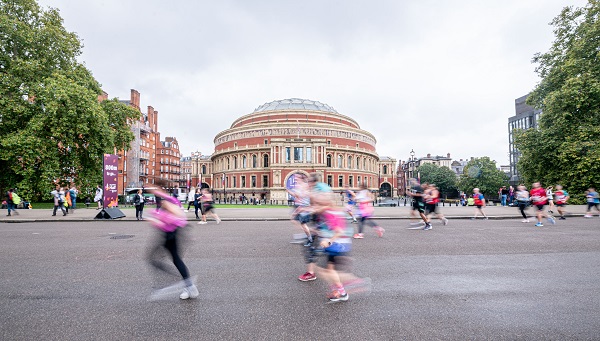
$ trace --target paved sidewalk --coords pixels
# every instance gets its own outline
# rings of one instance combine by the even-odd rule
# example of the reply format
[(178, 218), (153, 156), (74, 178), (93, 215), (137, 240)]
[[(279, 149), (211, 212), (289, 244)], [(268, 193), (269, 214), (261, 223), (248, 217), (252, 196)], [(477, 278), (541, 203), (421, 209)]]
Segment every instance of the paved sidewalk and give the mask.
[[(0, 218), (0, 222), (40, 222), (63, 221), (92, 221), (100, 211), (92, 208), (83, 208), (65, 216), (58, 214), (52, 217), (52, 209), (46, 209), (18, 210), (19, 214), (8, 217), (3, 211)], [(289, 220), (291, 209), (287, 207), (275, 208), (245, 207), (240, 205), (240, 208), (217, 208), (216, 211), (222, 220), (227, 221), (266, 221)], [(410, 207), (401, 206), (399, 207), (376, 207), (374, 219), (409, 219)], [(490, 219), (523, 219), (516, 207), (487, 206), (484, 210)], [(438, 211), (450, 219), (471, 219), (476, 209), (472, 207), (452, 206), (440, 206)], [(571, 205), (566, 208), (567, 216), (583, 216), (586, 210), (587, 205)], [(118, 219), (128, 221), (136, 221), (134, 207), (121, 208), (126, 217)], [(189, 220), (196, 220), (193, 210), (186, 213)], [(530, 207), (526, 213), (532, 217), (536, 212)], [(155, 208), (145, 207), (145, 213)], [(593, 219), (599, 219), (596, 213)]]

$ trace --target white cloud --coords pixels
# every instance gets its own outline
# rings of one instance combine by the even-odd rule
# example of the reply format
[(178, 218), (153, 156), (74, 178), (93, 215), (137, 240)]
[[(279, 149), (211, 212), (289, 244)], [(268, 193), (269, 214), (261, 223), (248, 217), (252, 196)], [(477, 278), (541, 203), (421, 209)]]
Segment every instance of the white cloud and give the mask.
[(489, 156), (503, 164), (508, 164), (507, 118), (514, 115), (514, 99), (528, 93), (538, 81), (531, 60), (534, 53), (547, 50), (553, 38), (549, 23), (565, 5), (584, 5), (585, 1), (534, 0), (480, 1), (281, 1), (182, 1), (178, 2), (106, 0), (102, 2), (43, 0), (41, 4), (60, 8), (68, 30), (77, 32), (85, 41), (83, 59), (110, 96), (127, 98), (131, 87), (141, 92), (142, 106), (152, 105), (159, 113), (159, 129), (162, 136), (176, 136), (185, 155), (197, 149), (208, 155), (213, 152), (213, 136), (228, 127), (239, 116), (250, 113), (261, 104), (278, 99), (297, 97), (321, 101), (354, 118), (362, 127), (377, 136), (379, 154), (405, 160), (412, 148), (418, 155), (451, 153), (453, 157)]

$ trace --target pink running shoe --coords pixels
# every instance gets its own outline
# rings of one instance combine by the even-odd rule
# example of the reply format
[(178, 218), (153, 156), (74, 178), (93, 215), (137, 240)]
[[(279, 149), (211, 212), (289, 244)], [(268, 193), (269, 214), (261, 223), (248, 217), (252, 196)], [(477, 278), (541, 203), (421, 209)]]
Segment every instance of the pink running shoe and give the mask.
[(316, 280), (317, 278), (314, 274), (307, 272), (306, 273), (298, 277), (299, 280), (304, 282)]
[(380, 236), (380, 239), (383, 235), (385, 231), (384, 229), (378, 226), (379, 227), (375, 227), (375, 231), (379, 238)]
[(353, 238), (356, 239), (364, 239), (364, 234), (362, 233), (357, 233), (355, 234), (354, 234)]
[(339, 290), (334, 290), (326, 296), (328, 298), (330, 302), (334, 302), (347, 301), (349, 297), (347, 293), (345, 293), (342, 295)]

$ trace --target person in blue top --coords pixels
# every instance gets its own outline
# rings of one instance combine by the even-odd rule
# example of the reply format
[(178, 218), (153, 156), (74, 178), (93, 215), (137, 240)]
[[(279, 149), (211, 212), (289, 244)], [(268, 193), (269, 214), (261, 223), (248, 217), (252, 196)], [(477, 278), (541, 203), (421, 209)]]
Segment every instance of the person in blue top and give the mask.
[(588, 206), (586, 213), (584, 217), (587, 218), (593, 218), (592, 214), (591, 209), (595, 207), (596, 211), (600, 212), (600, 207), (599, 209), (600, 201), (600, 197), (598, 193), (593, 187), (590, 187), (586, 193), (586, 198)]
[(350, 190), (349, 185), (346, 185), (345, 188), (344, 194), (346, 197), (346, 213), (352, 218), (352, 222), (356, 224), (357, 220), (354, 214), (354, 211), (356, 203), (355, 199), (356, 195), (355, 191)]

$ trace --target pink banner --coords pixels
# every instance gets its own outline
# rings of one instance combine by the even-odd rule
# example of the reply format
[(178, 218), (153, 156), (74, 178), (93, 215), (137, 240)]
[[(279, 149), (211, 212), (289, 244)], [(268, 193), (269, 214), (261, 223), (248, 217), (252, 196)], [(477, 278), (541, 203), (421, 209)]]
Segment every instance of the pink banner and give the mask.
[(103, 184), (104, 208), (109, 207), (116, 207), (118, 204), (118, 186), (117, 188), (118, 180), (118, 155), (110, 154), (104, 154), (103, 180)]

